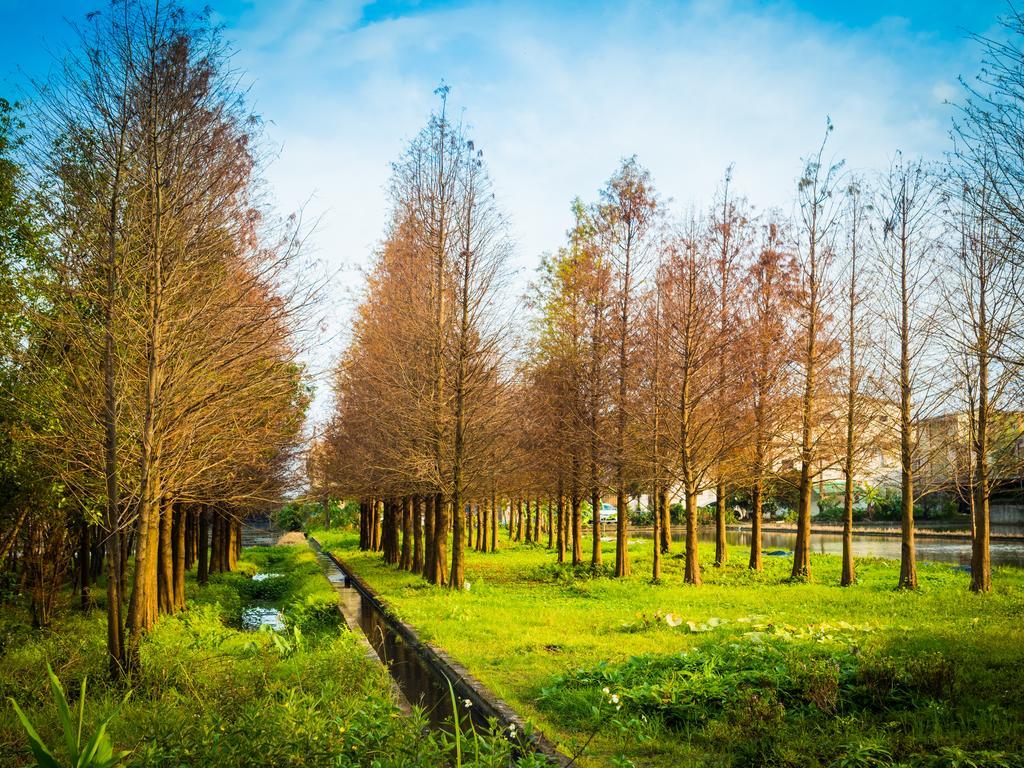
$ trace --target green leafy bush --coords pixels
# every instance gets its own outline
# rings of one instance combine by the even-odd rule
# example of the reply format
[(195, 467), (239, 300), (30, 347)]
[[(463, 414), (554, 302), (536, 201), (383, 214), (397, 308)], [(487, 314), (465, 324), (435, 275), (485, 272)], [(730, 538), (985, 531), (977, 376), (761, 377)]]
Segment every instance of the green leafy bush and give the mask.
[(287, 531), (303, 531), (309, 519), (309, 504), (291, 503), (283, 506), (277, 513), (275, 522), (280, 529)]

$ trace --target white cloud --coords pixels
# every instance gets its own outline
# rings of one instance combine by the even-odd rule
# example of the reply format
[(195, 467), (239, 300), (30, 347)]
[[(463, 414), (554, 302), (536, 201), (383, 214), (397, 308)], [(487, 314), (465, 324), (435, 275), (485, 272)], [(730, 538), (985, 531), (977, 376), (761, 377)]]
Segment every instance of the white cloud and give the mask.
[[(241, 63), (256, 81), (253, 92), (259, 109), (273, 122), (269, 136), (284, 147), (268, 174), (283, 208), (293, 208), (316, 192), (309, 207), (324, 218), (313, 240), (320, 255), (332, 265), (364, 265), (386, 222), (388, 166), (435, 105), (432, 89), (442, 77), (452, 84), (452, 104), (461, 108), (487, 158), (501, 203), (513, 222), (518, 266), (530, 271), (542, 251), (557, 248), (569, 221), (568, 203), (576, 194), (590, 200), (622, 156), (634, 153), (650, 168), (661, 191), (682, 205), (705, 205), (729, 162), (736, 162), (735, 184), (757, 207), (788, 207), (801, 159), (820, 142), (827, 114), (836, 125), (832, 148), (855, 168), (883, 167), (895, 150), (936, 157), (946, 149), (949, 109), (942, 102), (956, 97), (955, 77), (972, 64), (970, 48), (910, 35), (906, 19), (887, 18), (856, 34), (793, 12), (739, 10), (728, 2), (705, 0), (690, 6), (656, 7), (641, 3), (570, 15), (498, 5), (467, 6), (359, 25), (362, 3), (320, 4), (294, 1), (265, 17), (243, 18), (235, 32)], [(340, 306), (331, 322), (343, 329), (348, 308)]]

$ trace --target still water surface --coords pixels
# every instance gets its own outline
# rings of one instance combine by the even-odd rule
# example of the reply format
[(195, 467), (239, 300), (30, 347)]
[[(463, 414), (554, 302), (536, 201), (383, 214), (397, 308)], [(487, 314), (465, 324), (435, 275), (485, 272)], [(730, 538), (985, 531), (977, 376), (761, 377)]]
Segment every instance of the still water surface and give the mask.
[[(927, 560), (969, 566), (971, 558), (971, 543), (969, 539), (954, 538), (948, 539), (918, 537), (916, 541), (917, 560)], [(900, 556), (900, 537), (855, 534), (853, 538), (854, 555), (860, 557), (877, 557), (898, 560)], [(991, 542), (991, 561), (993, 565), (1004, 565), (1024, 567), (1024, 540), (1008, 540)], [(837, 533), (811, 533), (811, 553), (842, 554), (842, 536)], [(766, 532), (762, 533), (763, 550), (767, 552), (785, 550), (788, 554), (792, 552), (796, 538), (795, 532)], [(727, 534), (727, 542), (732, 545), (749, 547), (752, 535), (747, 531), (729, 530)], [(714, 529), (701, 529), (699, 536), (701, 541), (714, 542)], [(672, 537), (674, 542), (684, 542), (685, 529), (673, 526)], [(650, 538), (651, 532), (633, 531), (630, 536)]]

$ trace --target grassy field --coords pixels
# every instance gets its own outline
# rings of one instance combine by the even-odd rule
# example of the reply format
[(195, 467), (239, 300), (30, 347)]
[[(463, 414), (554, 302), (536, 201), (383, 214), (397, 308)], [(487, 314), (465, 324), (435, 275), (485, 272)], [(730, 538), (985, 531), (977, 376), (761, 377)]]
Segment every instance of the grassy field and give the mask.
[[(85, 732), (106, 715), (115, 712), (110, 728), (116, 750), (131, 750), (127, 763), (134, 766), (413, 766), (432, 768), (443, 761), (440, 740), (422, 739), (418, 721), (398, 715), (383, 668), (367, 656), (365, 647), (341, 625), (334, 593), (307, 546), (247, 548), (238, 573), (213, 576), (208, 587), (187, 583), (188, 611), (161, 619), (142, 647), (142, 668), (129, 683), (131, 694), (124, 702), (125, 691), (105, 681), (105, 618), (101, 607), (86, 616), (71, 607), (57, 616), (50, 630), (32, 630), (17, 605), (3, 606), (0, 617), (0, 766), (20, 766), (32, 763), (25, 737), (6, 698), (11, 696), (23, 707), (47, 743), (58, 750), (63, 742), (46, 682), (46, 662), (53, 666), (74, 706), (84, 674), (89, 676)], [(242, 609), (254, 602), (283, 609), (286, 626), (282, 632), (241, 630)], [(248, 577), (258, 570), (281, 575), (261, 582)]]
[(769, 765), (818, 766), (1017, 766), (1024, 761), (1024, 570), (996, 569), (993, 594), (976, 596), (968, 591), (968, 575), (945, 564), (920, 563), (920, 590), (896, 592), (899, 563), (875, 559), (858, 561), (858, 585), (839, 588), (839, 557), (814, 556), (812, 584), (786, 584), (790, 559), (768, 557), (764, 573), (746, 570), (747, 551), (735, 548), (725, 568), (704, 567), (705, 585), (695, 588), (682, 585), (682, 559), (667, 558), (661, 585), (650, 584), (648, 541), (630, 547), (634, 576), (621, 581), (557, 566), (550, 550), (501, 541), (502, 550), (492, 554), (468, 553), (468, 591), (456, 594), (426, 585), (420, 578), (384, 565), (378, 555), (358, 552), (355, 534), (313, 532), (324, 544), (363, 575), (422, 636), (443, 647), (572, 755), (593, 735), (580, 765), (692, 766)]

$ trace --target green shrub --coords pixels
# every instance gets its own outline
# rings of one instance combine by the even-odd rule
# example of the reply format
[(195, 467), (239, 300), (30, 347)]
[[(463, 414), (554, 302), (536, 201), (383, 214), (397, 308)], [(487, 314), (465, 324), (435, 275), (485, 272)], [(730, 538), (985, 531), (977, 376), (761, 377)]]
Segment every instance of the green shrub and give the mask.
[(281, 529), (287, 531), (303, 531), (309, 519), (309, 505), (297, 503), (291, 503), (283, 506), (277, 513), (275, 523)]

